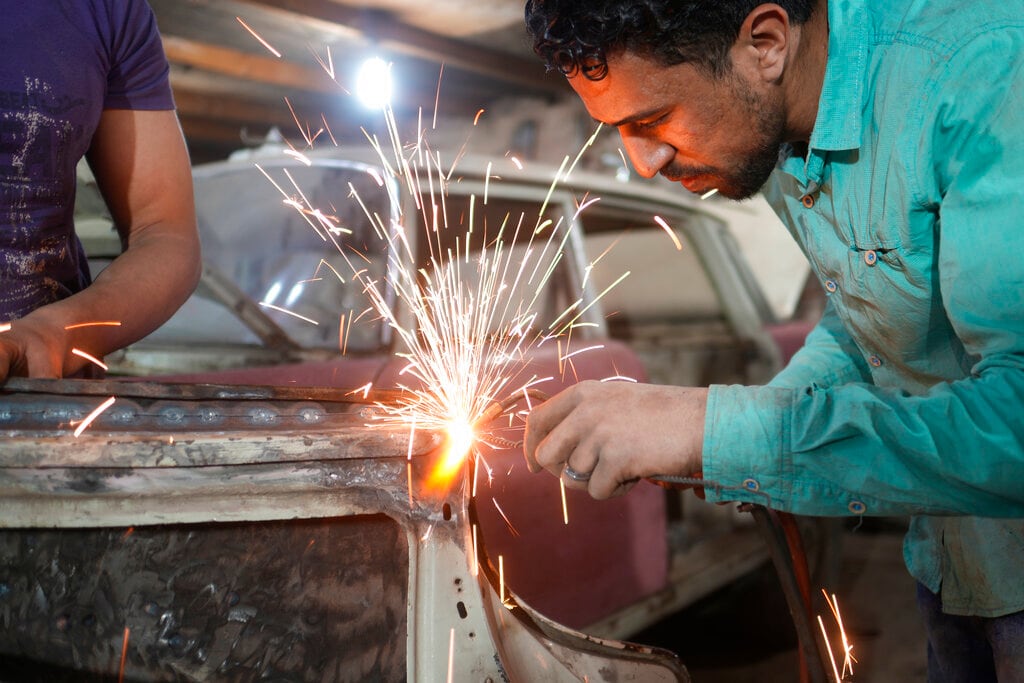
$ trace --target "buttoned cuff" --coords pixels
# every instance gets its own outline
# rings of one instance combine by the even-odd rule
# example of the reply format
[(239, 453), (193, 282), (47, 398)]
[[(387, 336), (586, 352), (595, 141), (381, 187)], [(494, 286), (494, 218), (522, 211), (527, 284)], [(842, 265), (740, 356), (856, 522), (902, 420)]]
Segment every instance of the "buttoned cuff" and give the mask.
[(788, 476), (791, 465), (784, 442), (788, 430), (793, 390), (774, 387), (726, 385), (711, 385), (708, 395), (703, 448), (703, 478), (718, 485), (706, 487), (707, 500), (714, 502), (737, 501), (756, 503), (781, 509), (788, 507), (785, 500), (789, 497), (791, 480)]
[[(709, 482), (705, 487), (707, 500), (713, 502), (735, 501), (755, 503), (776, 509), (808, 515), (849, 515), (880, 514), (884, 508), (879, 501), (843, 487), (836, 482), (844, 475), (834, 472), (829, 477), (822, 471), (821, 454), (801, 460), (794, 455), (792, 436), (797, 405), (805, 395), (805, 390), (762, 386), (714, 385), (709, 388), (703, 448), (703, 478)], [(815, 460), (820, 467), (810, 467)]]

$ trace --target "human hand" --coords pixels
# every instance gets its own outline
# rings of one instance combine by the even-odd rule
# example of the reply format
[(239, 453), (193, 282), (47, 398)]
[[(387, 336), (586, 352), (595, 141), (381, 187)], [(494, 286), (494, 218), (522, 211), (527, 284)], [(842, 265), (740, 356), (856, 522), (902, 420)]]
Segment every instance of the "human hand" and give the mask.
[[(567, 487), (587, 490), (597, 500), (624, 493), (641, 478), (663, 475), (688, 475), (702, 469), (702, 449), (707, 389), (631, 383), (587, 381), (570, 387), (532, 410), (527, 420), (524, 450), (529, 468), (534, 472), (544, 469), (561, 478)], [(574, 478), (572, 473), (580, 473), (584, 477)]]
[(14, 321), (6, 331), (0, 333), (0, 381), (12, 376), (47, 378), (60, 378), (63, 374), (65, 356), (67, 349), (67, 335), (62, 325), (53, 325), (44, 320), (44, 315), (31, 314), (24, 318)]

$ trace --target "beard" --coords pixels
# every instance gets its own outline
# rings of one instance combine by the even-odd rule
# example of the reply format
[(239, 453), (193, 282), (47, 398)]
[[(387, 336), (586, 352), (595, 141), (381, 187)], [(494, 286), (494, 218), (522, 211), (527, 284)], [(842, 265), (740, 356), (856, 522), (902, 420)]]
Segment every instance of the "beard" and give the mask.
[(714, 186), (722, 196), (735, 200), (747, 199), (760, 191), (777, 165), (781, 146), (785, 141), (785, 114), (779, 97), (773, 97), (766, 101), (757, 96), (746, 82), (734, 75), (728, 75), (729, 86), (738, 103), (750, 117), (752, 124), (751, 137), (740, 161), (726, 168), (706, 166), (698, 167), (671, 163), (660, 172), (672, 181), (700, 176), (712, 177), (716, 179)]

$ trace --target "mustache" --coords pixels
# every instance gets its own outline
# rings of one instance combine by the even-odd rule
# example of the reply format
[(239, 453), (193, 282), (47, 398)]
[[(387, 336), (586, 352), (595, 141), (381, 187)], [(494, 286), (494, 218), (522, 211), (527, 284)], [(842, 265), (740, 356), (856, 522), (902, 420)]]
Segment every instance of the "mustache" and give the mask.
[(718, 170), (709, 166), (687, 166), (676, 163), (671, 163), (660, 170), (660, 174), (672, 182), (679, 182), (685, 179), (700, 176), (709, 176), (718, 174)]

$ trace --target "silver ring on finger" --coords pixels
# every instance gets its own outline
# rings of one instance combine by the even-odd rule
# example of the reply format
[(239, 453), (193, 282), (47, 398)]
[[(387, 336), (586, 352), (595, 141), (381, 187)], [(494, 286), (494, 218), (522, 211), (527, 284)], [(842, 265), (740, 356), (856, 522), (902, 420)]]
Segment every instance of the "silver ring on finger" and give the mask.
[(579, 472), (575, 470), (567, 463), (566, 463), (563, 470), (563, 474), (569, 479), (575, 482), (582, 483), (588, 482), (591, 477), (591, 472)]

